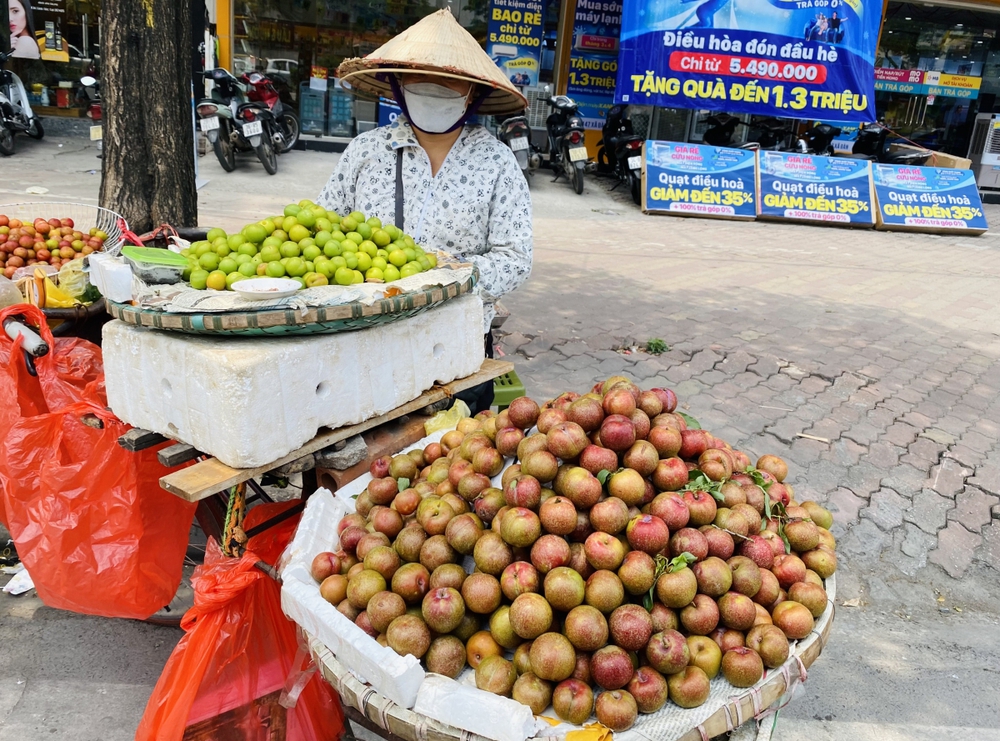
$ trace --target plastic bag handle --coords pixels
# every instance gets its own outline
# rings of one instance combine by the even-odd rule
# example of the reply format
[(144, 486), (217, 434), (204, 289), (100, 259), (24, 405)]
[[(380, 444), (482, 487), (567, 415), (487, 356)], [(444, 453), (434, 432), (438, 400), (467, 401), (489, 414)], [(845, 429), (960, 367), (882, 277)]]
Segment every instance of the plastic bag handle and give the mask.
[[(29, 323), (37, 326), (39, 334), (51, 349), (54, 345), (54, 338), (49, 328), (43, 311), (38, 307), (28, 304), (16, 304), (0, 310), (0, 326), (5, 318), (19, 315), (25, 317)], [(14, 343), (4, 333), (0, 332), (0, 343), (7, 342)]]

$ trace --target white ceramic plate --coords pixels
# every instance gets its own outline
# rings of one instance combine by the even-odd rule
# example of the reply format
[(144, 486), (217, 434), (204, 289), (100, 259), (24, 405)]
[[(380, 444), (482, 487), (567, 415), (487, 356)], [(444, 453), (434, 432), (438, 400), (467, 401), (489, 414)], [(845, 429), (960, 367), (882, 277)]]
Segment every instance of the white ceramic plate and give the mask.
[(290, 296), (297, 292), (301, 286), (297, 281), (285, 278), (260, 277), (238, 281), (232, 284), (232, 290), (238, 293), (244, 298), (254, 300), (261, 300), (281, 298)]

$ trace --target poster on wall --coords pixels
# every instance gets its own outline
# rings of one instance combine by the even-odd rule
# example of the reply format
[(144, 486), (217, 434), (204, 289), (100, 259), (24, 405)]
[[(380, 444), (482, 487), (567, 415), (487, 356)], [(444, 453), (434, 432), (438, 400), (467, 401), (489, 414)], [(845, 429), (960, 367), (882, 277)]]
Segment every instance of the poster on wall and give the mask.
[(870, 227), (875, 223), (870, 167), (870, 163), (866, 160), (785, 152), (758, 150), (758, 217), (829, 224), (841, 226)]
[(684, 143), (660, 141), (646, 141), (644, 154), (645, 188), (643, 203), (643, 212), (731, 219), (754, 219), (756, 215), (756, 200), (755, 153), (750, 150)]
[(618, 67), (619, 36), (621, 28), (622, 4), (616, 0), (605, 2), (598, 0), (577, 0), (573, 36), (573, 46), (570, 56), (567, 93), (579, 106), (579, 112), (587, 129), (601, 129), (608, 110), (613, 105)]
[(970, 170), (943, 168), (874, 164), (874, 186), (878, 208), (878, 228), (888, 230), (977, 233), (985, 232), (988, 227), (974, 173)]
[(8, 0), (8, 26), (10, 30), (10, 47), (14, 52), (13, 57), (24, 59), (39, 59), (47, 61), (69, 62), (68, 44), (62, 35), (66, 14), (65, 0)]
[(793, 118), (850, 121), (875, 121), (874, 60), (881, 19), (883, 0), (656, 0), (624, 0), (618, 75), (615, 102), (713, 110)]
[(544, 23), (544, 6), (541, 0), (491, 0), (487, 37), (486, 52), (505, 74), (511, 83), (519, 87), (532, 87), (538, 84)]

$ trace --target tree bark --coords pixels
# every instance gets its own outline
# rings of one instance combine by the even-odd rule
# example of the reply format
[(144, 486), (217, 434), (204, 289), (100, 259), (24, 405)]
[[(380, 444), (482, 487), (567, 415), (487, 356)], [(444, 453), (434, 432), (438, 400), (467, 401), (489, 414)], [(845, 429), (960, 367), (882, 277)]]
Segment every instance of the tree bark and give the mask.
[(102, 77), (101, 84), (104, 150), (100, 204), (121, 214), (137, 234), (165, 222), (178, 227), (197, 225), (197, 206), (191, 100), (191, 38), (190, 0), (104, 0), (101, 16)]

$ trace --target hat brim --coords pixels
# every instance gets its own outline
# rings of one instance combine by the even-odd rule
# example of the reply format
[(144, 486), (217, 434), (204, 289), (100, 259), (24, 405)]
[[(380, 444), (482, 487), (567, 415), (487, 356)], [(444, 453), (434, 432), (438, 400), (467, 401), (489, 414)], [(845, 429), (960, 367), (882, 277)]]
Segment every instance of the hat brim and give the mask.
[(467, 81), (474, 84), (492, 89), (478, 109), (479, 114), (500, 116), (521, 114), (528, 106), (526, 97), (515, 89), (505, 89), (498, 86), (494, 81), (485, 79), (466, 73), (462, 70), (442, 68), (428, 65), (410, 64), (395, 61), (364, 58), (344, 60), (336, 72), (345, 89), (368, 93), (391, 99), (395, 98), (392, 88), (387, 79), (380, 79), (380, 75), (413, 73)]

